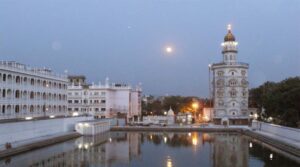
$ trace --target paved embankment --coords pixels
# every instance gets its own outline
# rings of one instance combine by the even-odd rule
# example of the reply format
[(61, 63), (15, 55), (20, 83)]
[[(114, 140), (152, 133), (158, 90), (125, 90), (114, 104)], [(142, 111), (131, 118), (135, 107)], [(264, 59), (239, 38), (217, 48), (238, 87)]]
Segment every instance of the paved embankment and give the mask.
[(14, 155), (22, 153), (27, 151), (31, 151), (35, 149), (41, 148), (47, 146), (66, 141), (77, 137), (82, 136), (78, 133), (74, 132), (69, 132), (64, 134), (49, 136), (50, 137), (46, 137), (36, 140), (38, 139), (33, 139), (32, 142), (28, 142), (25, 144), (21, 144), (18, 146), (14, 147), (14, 145), (12, 145), (12, 148), (3, 150), (0, 150), (0, 159)]
[(262, 133), (258, 131), (247, 130), (243, 130), (242, 132), (243, 134), (251, 137), (261, 141), (279, 149), (291, 154), (295, 156), (300, 157), (300, 150), (299, 146), (295, 144), (295, 142), (284, 138), (279, 136), (271, 135), (267, 133)]

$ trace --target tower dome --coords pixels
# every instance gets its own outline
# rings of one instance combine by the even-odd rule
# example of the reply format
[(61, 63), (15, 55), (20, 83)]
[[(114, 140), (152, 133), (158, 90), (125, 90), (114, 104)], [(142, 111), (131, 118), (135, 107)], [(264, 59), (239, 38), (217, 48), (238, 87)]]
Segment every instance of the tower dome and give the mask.
[(227, 30), (228, 28), (228, 32), (224, 38), (224, 42), (231, 41), (235, 41), (235, 38), (231, 31), (231, 25), (228, 25)]

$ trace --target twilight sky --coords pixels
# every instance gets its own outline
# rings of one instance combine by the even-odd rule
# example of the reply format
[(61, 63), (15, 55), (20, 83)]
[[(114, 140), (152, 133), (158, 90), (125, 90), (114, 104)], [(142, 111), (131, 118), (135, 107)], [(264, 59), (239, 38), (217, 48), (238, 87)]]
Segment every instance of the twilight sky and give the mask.
[[(48, 67), (59, 73), (68, 70), (69, 74), (85, 74), (90, 82), (104, 81), (105, 77), (109, 77), (111, 81), (127, 83), (134, 85), (141, 81), (145, 94), (164, 95), (187, 95), (208, 96), (208, 64), (222, 60), (221, 49), (220, 45), (226, 32), (226, 25), (230, 22), (239, 45), (238, 61), (250, 63), (249, 79), (251, 87), (255, 87), (268, 80), (273, 81), (279, 81), (288, 77), (300, 75), (300, 0), (253, 0), (249, 1), (235, 0), (0, 0), (0, 60), (12, 60), (35, 67)], [(166, 55), (163, 50), (166, 45), (173, 45), (175, 52), (171, 55)]]

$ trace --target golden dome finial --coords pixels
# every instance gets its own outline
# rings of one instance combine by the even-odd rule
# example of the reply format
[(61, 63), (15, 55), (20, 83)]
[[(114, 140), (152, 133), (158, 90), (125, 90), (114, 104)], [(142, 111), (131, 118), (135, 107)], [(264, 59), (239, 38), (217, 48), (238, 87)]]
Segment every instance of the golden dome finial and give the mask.
[(231, 24), (228, 24), (227, 27), (228, 32), (224, 38), (225, 43), (227, 41), (235, 41), (235, 38), (231, 31), (232, 27)]

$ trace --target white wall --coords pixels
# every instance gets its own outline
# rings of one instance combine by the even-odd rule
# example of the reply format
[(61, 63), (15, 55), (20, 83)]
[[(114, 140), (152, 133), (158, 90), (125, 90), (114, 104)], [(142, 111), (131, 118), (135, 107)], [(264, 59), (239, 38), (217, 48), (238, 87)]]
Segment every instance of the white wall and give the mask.
[(293, 140), (297, 140), (295, 141), (300, 142), (300, 129), (295, 128), (291, 128), (283, 126), (272, 124), (262, 122), (253, 120), (255, 121), (252, 122), (252, 127), (257, 130), (270, 133), (276, 135), (286, 138), (292, 139)]
[(41, 137), (49, 135), (53, 135), (57, 133), (68, 132), (73, 131), (75, 128), (75, 123), (81, 121), (89, 120), (94, 119), (91, 117), (72, 117), (68, 118), (61, 118), (44, 120), (28, 121), (19, 122), (7, 123), (1, 123), (0, 126), (0, 145), (4, 144), (7, 142), (11, 142), (11, 143), (19, 141), (22, 141), (34, 138)]

